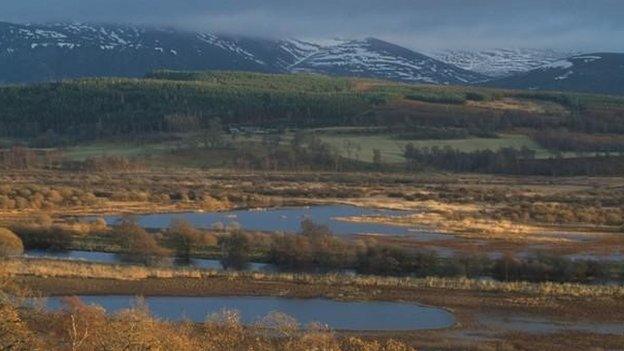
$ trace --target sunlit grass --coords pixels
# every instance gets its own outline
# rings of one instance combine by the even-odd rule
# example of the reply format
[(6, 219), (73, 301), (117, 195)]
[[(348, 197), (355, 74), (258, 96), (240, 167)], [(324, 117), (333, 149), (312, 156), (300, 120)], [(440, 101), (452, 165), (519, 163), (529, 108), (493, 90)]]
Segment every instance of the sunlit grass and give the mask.
[(502, 282), (462, 278), (443, 278), (431, 277), (423, 278), (401, 277), (351, 276), (339, 274), (266, 273), (262, 272), (227, 272), (211, 270), (128, 266), (49, 260), (16, 260), (5, 261), (0, 269), (0, 276), (32, 276), (46, 278), (54, 277), (77, 278), (112, 279), (122, 281), (135, 281), (149, 278), (166, 279), (178, 278), (197, 279), (205, 279), (216, 278), (245, 281), (264, 281), (341, 286), (404, 288), (427, 288), (525, 294), (545, 296), (601, 297), (624, 298), (624, 286), (608, 285), (590, 285), (571, 283), (556, 283)]

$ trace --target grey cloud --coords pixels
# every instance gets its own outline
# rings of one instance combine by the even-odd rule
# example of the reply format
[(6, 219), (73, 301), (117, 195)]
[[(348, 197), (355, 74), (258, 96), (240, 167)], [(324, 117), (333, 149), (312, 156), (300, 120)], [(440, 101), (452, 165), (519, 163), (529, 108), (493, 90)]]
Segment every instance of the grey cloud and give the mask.
[(299, 37), (308, 38), (359, 37), (374, 36), (393, 41), (418, 50), (437, 48), (510, 47), (538, 47), (593, 50), (624, 51), (624, 1), (616, 0), (415, 0), (326, 0), (308, 1), (286, 0), (31, 0), (1, 0), (0, 5), (0, 20), (14, 22), (80, 21), (91, 22), (110, 22), (174, 26), (180, 28), (272, 37)]

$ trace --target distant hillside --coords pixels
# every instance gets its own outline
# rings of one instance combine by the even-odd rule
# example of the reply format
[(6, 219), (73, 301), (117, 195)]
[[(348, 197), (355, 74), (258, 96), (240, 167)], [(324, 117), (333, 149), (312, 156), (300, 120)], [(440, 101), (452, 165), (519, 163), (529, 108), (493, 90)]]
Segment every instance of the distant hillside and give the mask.
[(290, 67), (291, 71), (298, 72), (302, 71), (344, 76), (366, 77), (379, 78), (416, 83), (447, 84), (467, 84), (486, 80), (488, 78), (477, 73), (461, 69), (407, 49), (387, 42), (372, 38), (362, 40), (354, 40), (323, 48), (300, 62)]
[(111, 25), (64, 24), (40, 25), (19, 25), (0, 23), (0, 82), (26, 82), (47, 81), (67, 78), (107, 76), (140, 77), (148, 71), (160, 68), (181, 69), (202, 69), (243, 70), (265, 72), (276, 72), (282, 69), (273, 63), (282, 60), (293, 63), (295, 59), (288, 51), (282, 51), (279, 43), (260, 40), (254, 41), (214, 36), (210, 34), (184, 32), (173, 30)]
[(576, 54), (574, 53), (543, 49), (511, 49), (499, 48), (501, 49), (480, 50), (476, 51), (466, 50), (447, 50), (428, 53), (428, 55), (446, 63), (468, 70), (480, 73), (493, 78), (501, 78), (528, 71), (554, 62)]
[(327, 46), (294, 39), (278, 40), (199, 33), (170, 29), (115, 25), (73, 24), (23, 25), (0, 23), (0, 83), (53, 81), (67, 78), (90, 77), (140, 77), (155, 69), (196, 70), (225, 70), (281, 73), (307, 71), (329, 74), (389, 79), (407, 82), (451, 84), (469, 83), (486, 79), (482, 75), (466, 71), (392, 44), (374, 39), (350, 41)]
[(124, 77), (139, 78), (152, 71), (163, 69), (187, 71), (208, 70), (243, 71), (265, 73), (291, 73), (304, 72), (337, 76), (370, 78), (412, 83), (447, 85), (479, 85), (536, 90), (563, 90), (615, 94), (624, 94), (623, 74), (624, 54), (605, 53), (573, 56), (562, 60), (559, 53), (547, 50), (495, 50), (479, 52), (451, 51), (433, 54), (436, 58), (375, 38), (359, 40), (336, 40), (316, 43), (295, 39), (284, 40), (194, 32), (173, 29), (120, 25), (103, 25), (68, 23), (20, 25), (0, 22), (0, 84), (59, 81), (65, 79), (92, 77)]
[(609, 94), (624, 94), (624, 54), (608, 53), (595, 53), (574, 56), (548, 64), (528, 72), (486, 83), (491, 86), (520, 89), (539, 90), (552, 90), (575, 91)]
[[(251, 125), (267, 127), (378, 126), (388, 127), (392, 125), (404, 133), (408, 127), (415, 130), (423, 128), (445, 134), (462, 129), (469, 133), (486, 134), (510, 128), (559, 129), (591, 133), (624, 133), (624, 98), (582, 94), (526, 92), (458, 86), (409, 85), (377, 80), (372, 85), (369, 80), (298, 74), (265, 74), (246, 72), (221, 72), (159, 71), (151, 74), (145, 79), (113, 78), (82, 79), (55, 83), (0, 87), (0, 137), (17, 138), (38, 138), (66, 140), (96, 140), (113, 136), (131, 136), (175, 131), (177, 124), (192, 125), (193, 130), (200, 129), (216, 117), (227, 125)], [(569, 117), (572, 111), (577, 113), (574, 119)]]

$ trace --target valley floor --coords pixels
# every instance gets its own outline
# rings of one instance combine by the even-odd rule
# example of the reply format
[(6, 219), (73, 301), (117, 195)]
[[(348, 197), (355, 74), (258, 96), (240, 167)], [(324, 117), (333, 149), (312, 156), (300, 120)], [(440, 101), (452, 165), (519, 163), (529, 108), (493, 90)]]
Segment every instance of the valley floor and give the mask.
[[(95, 172), (73, 173), (31, 170), (0, 173), (2, 202), (0, 217), (3, 226), (29, 226), (33, 228), (62, 228), (74, 233), (74, 248), (95, 241), (87, 226), (79, 220), (82, 216), (127, 215), (189, 211), (222, 211), (236, 209), (340, 204), (405, 211), (405, 215), (347, 218), (343, 220), (414, 227), (444, 236), (423, 241), (418, 232), (403, 236), (360, 234), (356, 238), (373, 238), (381, 244), (435, 250), (441, 255), (513, 254), (517, 257), (542, 252), (606, 259), (624, 254), (622, 211), (624, 207), (624, 181), (620, 178), (585, 178), (512, 177), (483, 175), (284, 172), (251, 172), (180, 170), (159, 170), (128, 172)], [(362, 338), (379, 340), (398, 339), (420, 349), (468, 350), (554, 350), (621, 349), (624, 344), (624, 297), (621, 286), (598, 285), (507, 283), (470, 280), (457, 278), (425, 280), (358, 276), (216, 272), (189, 269), (97, 264), (81, 262), (15, 259), (3, 262), (0, 274), (42, 296), (68, 295), (217, 296), (272, 296), (310, 298), (320, 297), (348, 301), (405, 301), (440, 307), (452, 312), (457, 321), (453, 327), (441, 330), (400, 332), (338, 332), (340, 336), (357, 335)]]

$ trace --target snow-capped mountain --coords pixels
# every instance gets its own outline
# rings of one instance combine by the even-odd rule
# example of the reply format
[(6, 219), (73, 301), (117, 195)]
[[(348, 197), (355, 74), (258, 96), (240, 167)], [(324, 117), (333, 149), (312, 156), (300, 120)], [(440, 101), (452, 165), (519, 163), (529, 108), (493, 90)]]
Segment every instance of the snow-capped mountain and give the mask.
[(289, 53), (294, 60), (291, 60), (284, 68), (288, 68), (299, 63), (308, 57), (321, 50), (323, 46), (319, 44), (311, 42), (308, 42), (296, 39), (288, 39), (280, 42), (280, 46), (282, 51)]
[(486, 83), (492, 86), (523, 89), (540, 90), (564, 90), (613, 94), (624, 94), (624, 54), (614, 53), (594, 53), (574, 56), (553, 62), (528, 72)]
[[(167, 29), (114, 25), (67, 24), (31, 25), (20, 25), (0, 23), (0, 82), (25, 82), (89, 76), (121, 76), (138, 77), (153, 69), (164, 68), (193, 70), (206, 69), (241, 70), (268, 72), (277, 72), (282, 69), (275, 66), (276, 57), (280, 57), (280, 52), (275, 50), (279, 45), (272, 41), (240, 39), (206, 33), (196, 33)], [(290, 53), (284, 52), (282, 55), (289, 65), (292, 59)]]
[(335, 45), (322, 47), (316, 52), (290, 67), (292, 72), (311, 72), (344, 76), (355, 76), (387, 79), (415, 83), (450, 84), (467, 84), (484, 81), (486, 77), (480, 74), (462, 69), (445, 63), (402, 47), (374, 38), (369, 38), (362, 40), (355, 40), (340, 42)]
[(27, 82), (53, 80), (78, 77), (105, 76), (139, 77), (154, 69), (206, 70), (211, 69), (268, 72), (309, 72), (399, 80), (398, 81), (449, 84), (463, 84), (485, 80), (482, 75), (464, 70), (401, 47), (376, 39), (354, 40), (338, 40), (316, 43), (294, 39), (278, 40), (199, 33), (169, 29), (116, 25), (105, 25), (64, 23), (41, 25), (25, 25), (0, 23), (0, 82)]
[(546, 50), (493, 50), (480, 52), (452, 51), (434, 54), (435, 58), (377, 39), (350, 40), (340, 39), (313, 42), (295, 39), (278, 40), (185, 31), (172, 29), (131, 26), (66, 23), (39, 25), (25, 25), (0, 22), (0, 83), (17, 83), (58, 80), (67, 78), (100, 76), (141, 77), (154, 69), (199, 70), (235, 70), (274, 73), (305, 72), (386, 79), (412, 83), (453, 84), (474, 84), (525, 89), (553, 89), (614, 93), (624, 93), (624, 54), (603, 54), (577, 55), (563, 60), (559, 52)]
[(463, 50), (445, 50), (428, 53), (428, 55), (446, 63), (468, 70), (480, 73), (495, 78), (501, 78), (528, 71), (579, 53), (577, 52), (567, 52), (544, 49), (492, 49), (490, 50), (475, 51)]

